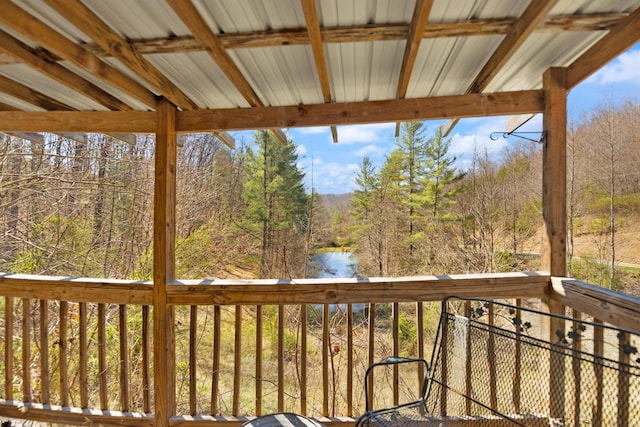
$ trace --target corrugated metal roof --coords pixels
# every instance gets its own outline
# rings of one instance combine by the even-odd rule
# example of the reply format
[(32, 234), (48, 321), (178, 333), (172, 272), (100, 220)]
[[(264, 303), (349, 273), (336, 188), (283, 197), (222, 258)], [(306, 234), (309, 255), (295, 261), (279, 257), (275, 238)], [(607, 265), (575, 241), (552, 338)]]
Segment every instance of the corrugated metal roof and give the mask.
[[(201, 17), (224, 44), (230, 36), (257, 33), (246, 47), (229, 46), (226, 51), (264, 106), (277, 106), (324, 103), (323, 95), (312, 47), (306, 36), (306, 20), (300, 0), (192, 0)], [(332, 102), (359, 102), (396, 98), (408, 31), (416, 5), (416, 0), (315, 0), (318, 24), (324, 33), (340, 29), (352, 31), (339, 42), (325, 42), (323, 46)], [(143, 57), (181, 90), (201, 109), (248, 107), (252, 105), (241, 93), (228, 76), (230, 70), (223, 70), (193, 37), (189, 28), (168, 3), (162, 0), (131, 0), (123, 1), (79, 0), (125, 40), (147, 46)], [(418, 51), (406, 94), (408, 98), (462, 94), (468, 91), (476, 76), (504, 38), (504, 31), (490, 31), (482, 35), (423, 38)], [(499, 71), (485, 91), (507, 91), (540, 88), (543, 72), (550, 66), (567, 66), (607, 31), (562, 31), (533, 33)], [(503, 0), (434, 0), (427, 25), (448, 23), (453, 26), (475, 20), (516, 20), (528, 6), (530, 2)], [(100, 110), (106, 108), (25, 65), (4, 64), (0, 66), (1, 74), (81, 110)], [(16, 5), (76, 43), (96, 44), (86, 34), (41, 0), (14, 0)], [(630, 13), (640, 7), (640, 0), (609, 1), (603, 0), (559, 0), (548, 16), (583, 14)], [(64, 60), (59, 63), (138, 110), (151, 108), (111, 83)], [(122, 60), (100, 53), (100, 58), (158, 95), (165, 91), (129, 68)], [(37, 35), (23, 34), (1, 23), (0, 29), (35, 48), (41, 45)], [(24, 102), (0, 93), (0, 99), (20, 109), (28, 109)], [(183, 49), (165, 47), (173, 42), (186, 39), (191, 47)], [(299, 38), (291, 44), (283, 41), (293, 34)], [(152, 42), (165, 50), (153, 52)], [(91, 52), (100, 52), (94, 45)]]

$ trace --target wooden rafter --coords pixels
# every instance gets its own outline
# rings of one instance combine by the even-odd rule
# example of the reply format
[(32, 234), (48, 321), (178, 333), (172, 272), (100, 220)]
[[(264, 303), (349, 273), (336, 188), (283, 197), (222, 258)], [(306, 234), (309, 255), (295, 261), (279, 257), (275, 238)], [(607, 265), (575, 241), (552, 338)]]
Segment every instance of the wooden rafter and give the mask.
[(245, 78), (235, 63), (217, 37), (209, 27), (190, 0), (168, 0), (167, 2), (182, 21), (187, 26), (209, 55), (220, 68), (230, 81), (248, 102), (252, 106), (263, 106), (263, 103)]
[[(328, 71), (324, 51), (320, 26), (315, 4), (315, 0), (301, 0), (301, 2), (305, 18), (306, 26), (313, 53), (314, 59), (323, 97), (325, 103), (330, 103), (332, 99), (331, 89)], [(332, 126), (331, 131), (334, 144), (338, 142), (338, 135), (336, 126)]]
[(567, 74), (567, 81), (569, 89), (574, 87), (583, 80), (630, 47), (640, 39), (640, 7), (610, 30), (608, 34), (601, 39), (589, 49), (585, 52), (568, 67)]
[(15, 98), (16, 98), (45, 110), (53, 110), (68, 111), (73, 109), (71, 107), (59, 101), (37, 91), (29, 87), (8, 78), (0, 75), (0, 91)]
[(196, 104), (189, 98), (170, 80), (141, 55), (106, 23), (79, 0), (44, 0), (48, 5), (72, 23), (81, 31), (90, 37), (103, 48), (125, 65), (138, 74), (138, 76), (146, 81), (178, 107), (186, 110), (197, 108)]
[(8, 104), (1, 102), (0, 103), (0, 111), (7, 111), (16, 110), (16, 108)]
[(5, 32), (0, 31), (0, 50), (14, 57), (24, 63), (73, 90), (95, 101), (111, 110), (120, 110), (124, 111), (131, 110), (129, 106), (110, 94), (95, 85), (56, 63), (44, 58), (33, 49)]
[[(346, 103), (340, 103), (277, 107), (261, 107), (236, 109), (198, 110), (177, 112), (177, 132), (215, 132), (229, 130), (243, 130), (378, 123), (397, 121), (432, 120), (451, 117), (474, 117), (543, 112), (544, 106), (544, 96), (542, 90), (458, 95), (437, 97)], [(27, 112), (5, 111), (0, 113), (0, 129), (9, 132), (83, 132), (122, 133), (152, 133), (155, 129), (156, 114), (148, 112)]]
[[(167, 0), (167, 3), (172, 7), (175, 12), (194, 35), (195, 39), (199, 41), (209, 55), (219, 67), (231, 82), (252, 107), (263, 107), (264, 104), (243, 75), (216, 35), (210, 28), (190, 0)], [(283, 144), (287, 144), (286, 136), (280, 131), (272, 130), (277, 139)]]
[[(411, 75), (419, 49), (422, 40), (433, 2), (432, 0), (418, 0), (415, 7), (404, 52), (398, 85), (396, 93), (396, 98), (401, 99), (405, 97)], [(399, 137), (399, 123), (396, 123), (396, 137)]]
[(483, 91), (528, 37), (543, 20), (557, 2), (557, 0), (539, 0), (531, 3), (523, 13), (513, 24), (500, 44), (478, 74), (469, 88), (468, 93), (478, 93)]
[(9, 0), (0, 0), (0, 8), (3, 12), (0, 16), (0, 22), (32, 40), (61, 58), (68, 61), (89, 72), (106, 82), (122, 90), (126, 93), (142, 102), (149, 107), (155, 108), (155, 94), (150, 91), (143, 86), (120, 71), (112, 67), (87, 51), (81, 46), (74, 43), (19, 7)]
[[(479, 93), (485, 90), (492, 80), (501, 70), (517, 50), (525, 41), (528, 37), (544, 19), (549, 12), (557, 2), (557, 0), (538, 0), (530, 3), (526, 10), (523, 13), (511, 26), (500, 44), (478, 74), (465, 93)], [(444, 136), (448, 135), (458, 122), (460, 118), (453, 118), (443, 125), (441, 129)]]
[[(236, 49), (310, 44), (309, 34), (306, 28), (286, 29), (217, 34), (217, 38), (225, 49)], [(369, 41), (406, 40), (408, 35), (408, 24), (368, 24), (367, 25), (332, 27), (320, 27), (321, 35), (323, 43), (364, 42)], [(506, 34), (509, 29), (515, 22), (515, 18), (491, 18), (439, 23), (431, 23), (425, 28), (423, 38), (463, 37)], [(609, 30), (630, 14), (627, 13), (607, 13), (603, 14), (569, 15), (550, 16), (536, 28), (536, 32), (581, 31), (585, 32)], [(130, 44), (141, 54), (151, 54), (204, 51), (202, 44), (191, 35), (143, 40), (131, 40)], [(97, 44), (89, 44), (84, 47), (95, 55), (104, 56), (109, 54)], [(0, 55), (0, 64), (4, 60)]]

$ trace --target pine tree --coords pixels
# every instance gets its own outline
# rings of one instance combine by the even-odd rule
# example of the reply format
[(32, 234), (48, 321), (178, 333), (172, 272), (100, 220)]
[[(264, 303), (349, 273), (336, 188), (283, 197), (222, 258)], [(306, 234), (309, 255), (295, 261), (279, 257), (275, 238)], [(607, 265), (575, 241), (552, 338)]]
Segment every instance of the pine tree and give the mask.
[(258, 131), (255, 135), (255, 143), (258, 148), (257, 152), (247, 149), (245, 165), (247, 178), (244, 186), (243, 198), (246, 205), (242, 225), (247, 230), (254, 233), (261, 242), (260, 277), (273, 277), (277, 275), (288, 276), (298, 274), (298, 267), (303, 268), (303, 262), (299, 259), (294, 261), (295, 257), (304, 251), (296, 247), (303, 242), (304, 222), (308, 200), (303, 183), (304, 173), (297, 168), (298, 157), (293, 144), (281, 145), (269, 131)]

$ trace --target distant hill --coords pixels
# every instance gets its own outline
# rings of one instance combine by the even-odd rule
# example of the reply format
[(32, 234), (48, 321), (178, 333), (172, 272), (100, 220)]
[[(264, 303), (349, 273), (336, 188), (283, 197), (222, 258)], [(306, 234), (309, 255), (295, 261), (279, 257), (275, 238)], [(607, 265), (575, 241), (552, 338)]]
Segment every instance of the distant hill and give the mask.
[(348, 212), (351, 208), (351, 199), (354, 193), (345, 193), (341, 194), (325, 194), (321, 195), (321, 199), (322, 199), (328, 212), (332, 213), (336, 206), (340, 212)]

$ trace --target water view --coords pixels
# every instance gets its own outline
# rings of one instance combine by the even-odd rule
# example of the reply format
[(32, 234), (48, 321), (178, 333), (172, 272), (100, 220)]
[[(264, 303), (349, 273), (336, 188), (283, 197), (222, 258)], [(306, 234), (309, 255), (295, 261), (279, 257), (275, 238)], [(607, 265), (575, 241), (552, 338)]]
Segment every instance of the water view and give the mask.
[(350, 252), (334, 251), (336, 252), (322, 252), (315, 255), (314, 260), (318, 266), (319, 270), (318, 274), (315, 276), (318, 278), (353, 278), (357, 269), (357, 262), (353, 254)]

